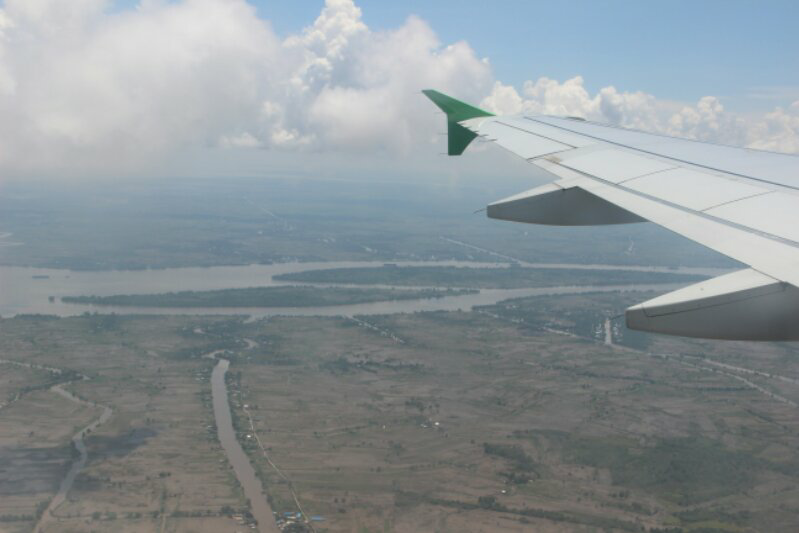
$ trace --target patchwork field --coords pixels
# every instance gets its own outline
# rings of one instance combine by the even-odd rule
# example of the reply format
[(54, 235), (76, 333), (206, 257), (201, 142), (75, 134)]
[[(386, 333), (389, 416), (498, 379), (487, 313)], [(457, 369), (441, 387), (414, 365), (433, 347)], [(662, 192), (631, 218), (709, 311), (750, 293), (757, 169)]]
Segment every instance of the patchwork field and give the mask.
[[(227, 509), (246, 509), (247, 505), (223, 456), (214, 431), (208, 384), (211, 362), (183, 358), (180, 350), (193, 343), (180, 333), (185, 323), (162, 317), (137, 319), (89, 316), (81, 318), (57, 320), (53, 319), (21, 318), (0, 321), (0, 338), (6, 359), (55, 367), (85, 374), (89, 379), (70, 382), (64, 387), (79, 397), (99, 405), (95, 408), (80, 405), (44, 388), (25, 395), (0, 412), (0, 463), (4, 469), (0, 481), (0, 531), (31, 531), (37, 514), (55, 493), (71, 459), (70, 439), (76, 431), (98, 417), (102, 406), (111, 407), (114, 415), (86, 438), (89, 461), (77, 478), (64, 503), (56, 511), (57, 521), (43, 524), (43, 531), (233, 531), (237, 523), (227, 517)], [(10, 381), (7, 364), (2, 366), (4, 381)], [(30, 382), (43, 379), (36, 374)]]
[[(625, 307), (655, 295), (641, 292), (598, 292), (508, 300), (471, 311), (341, 317), (281, 317), (85, 315), (62, 319), (37, 315), (0, 319), (0, 532), (238, 532), (250, 530), (249, 503), (217, 438), (209, 379), (217, 357), (231, 361), (226, 383), (238, 440), (252, 462), (284, 532), (485, 532), (489, 531), (707, 533), (794, 532), (799, 521), (799, 351), (793, 345), (695, 341), (626, 331), (618, 318)], [(584, 284), (597, 285), (695, 281), (668, 267), (736, 267), (732, 262), (647, 224), (604, 228), (542, 228), (488, 221), (471, 213), (489, 201), (523, 190), (520, 183), (500, 177), (493, 183), (370, 183), (281, 179), (180, 180), (77, 187), (7, 184), (0, 200), (0, 224), (13, 245), (4, 246), (0, 264), (101, 271), (318, 260), (368, 260), (386, 264), (380, 268), (315, 271), (292, 276), (292, 283), (344, 284), (348, 287), (257, 289), (158, 293), (143, 286), (129, 291), (94, 293), (92, 282), (73, 295), (117, 294), (147, 305), (317, 305), (410, 296), (420, 286), (478, 289)], [(394, 261), (444, 259), (508, 263), (508, 269), (396, 268)], [(526, 268), (524, 262), (660, 266), (666, 272)], [(58, 485), (82, 456), (81, 441), (88, 457), (62, 503)]]
[(373, 323), (396, 339), (337, 320), (278, 319), (263, 325), (268, 352), (253, 354), (241, 368), (241, 394), (270, 458), (292, 482), (289, 486), (256, 449), (276, 509), (293, 508), (291, 489), (300, 497), (306, 513), (325, 515), (329, 531), (487, 531), (499, 528), (542, 531), (651, 530), (673, 527), (722, 531), (788, 531), (796, 522), (797, 464), (794, 452), (798, 444), (796, 407), (773, 400), (723, 374), (648, 355), (501, 321), (485, 314), (441, 314), (387, 317)]
[[(218, 350), (231, 360), (228, 383), (238, 437), (264, 483), (272, 508), (279, 513), (303, 511), (314, 531), (712, 531), (791, 531), (799, 519), (798, 417), (799, 371), (792, 346), (672, 340), (664, 337), (629, 338), (617, 331), (605, 345), (603, 320), (634, 295), (595, 294), (510, 301), (477, 311), (349, 318), (281, 318), (252, 322), (236, 318), (88, 316), (64, 319), (21, 318), (0, 320), (0, 340), (7, 360), (40, 366), (31, 368), (4, 362), (0, 391), (8, 402), (0, 411), (0, 531), (31, 531), (71, 460), (71, 436), (110, 406), (113, 416), (86, 437), (89, 460), (53, 521), (42, 523), (42, 531), (244, 531), (240, 518), (248, 507), (215, 435), (208, 378), (214, 361), (201, 356)], [(49, 388), (58, 384), (94, 406), (67, 401)]]

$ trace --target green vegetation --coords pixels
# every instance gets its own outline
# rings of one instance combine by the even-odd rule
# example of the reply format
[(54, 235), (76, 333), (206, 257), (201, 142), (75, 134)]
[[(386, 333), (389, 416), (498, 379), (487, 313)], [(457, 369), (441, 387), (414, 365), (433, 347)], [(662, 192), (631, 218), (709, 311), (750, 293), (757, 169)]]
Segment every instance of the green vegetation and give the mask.
[(484, 443), (484, 451), (486, 454), (503, 458), (507, 460), (518, 470), (526, 472), (531, 472), (536, 470), (536, 463), (530, 456), (526, 454), (521, 446), (517, 445)]
[(510, 469), (500, 473), (506, 480), (508, 484), (523, 485), (540, 476), (540, 465), (531, 457), (527, 454), (521, 446), (508, 444), (484, 443), (484, 451), (486, 455), (493, 456), (505, 459), (509, 463)]
[(346, 268), (314, 270), (275, 276), (279, 280), (306, 282), (430, 286), (500, 288), (543, 287), (565, 285), (600, 285), (666, 283), (688, 283), (706, 279), (701, 276), (673, 273), (629, 271), (568, 269), (529, 268), (512, 266), (507, 268), (438, 267), (404, 267), (387, 265), (382, 267)]
[(479, 496), (476, 503), (465, 501), (452, 500), (405, 492), (396, 495), (397, 507), (411, 507), (422, 504), (434, 505), (465, 510), (472, 510), (481, 509), (525, 517), (536, 518), (559, 522), (585, 525), (613, 530), (636, 532), (641, 530), (640, 526), (634, 523), (609, 517), (592, 514), (563, 511), (557, 511), (526, 507), (522, 508), (513, 508), (500, 503), (495, 496), (489, 495)]
[(344, 305), (396, 300), (435, 298), (473, 293), (477, 291), (424, 289), (418, 290), (338, 288), (322, 288), (299, 286), (281, 286), (205, 291), (185, 291), (156, 294), (99, 296), (83, 296), (65, 297), (61, 300), (67, 303), (101, 305), (149, 307), (309, 307)]
[(748, 453), (728, 450), (719, 442), (703, 437), (683, 437), (658, 439), (654, 445), (641, 445), (631, 440), (613, 437), (582, 437), (564, 433), (548, 432), (548, 437), (558, 443), (566, 460), (592, 467), (610, 470), (614, 484), (626, 487), (654, 492), (667, 499), (682, 505), (694, 504), (744, 491), (753, 485), (755, 472), (763, 463)]
[[(518, 324), (527, 331), (538, 331), (550, 329), (567, 332), (583, 338), (604, 341), (604, 322), (608, 317), (623, 317), (624, 310), (631, 305), (653, 298), (658, 293), (637, 291), (624, 292), (592, 293), (518, 298), (506, 300), (493, 305), (478, 307), (479, 310)], [(617, 329), (618, 335), (614, 333), (614, 341), (630, 340), (635, 342), (625, 342), (626, 345), (639, 349), (647, 349), (654, 336), (650, 334), (630, 330), (622, 327)]]
[[(422, 372), (423, 366), (417, 363), (408, 363), (396, 360), (382, 361), (360, 360), (351, 360), (347, 357), (341, 356), (336, 359), (322, 363), (319, 367), (330, 371), (331, 373), (336, 374), (359, 371), (376, 372), (381, 369), (416, 372)], [(423, 406), (420, 410), (422, 412)]]

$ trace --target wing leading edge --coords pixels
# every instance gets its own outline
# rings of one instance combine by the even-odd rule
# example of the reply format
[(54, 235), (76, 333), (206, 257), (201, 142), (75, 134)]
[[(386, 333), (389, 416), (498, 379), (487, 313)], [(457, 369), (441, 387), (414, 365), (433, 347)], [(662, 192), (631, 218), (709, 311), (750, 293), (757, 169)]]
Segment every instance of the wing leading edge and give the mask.
[(631, 307), (626, 313), (627, 325), (632, 329), (703, 338), (750, 340), (799, 340), (799, 157), (795, 156), (697, 142), (567, 118), (544, 116), (498, 116), (429, 89), (423, 92), (447, 115), (450, 136), (449, 155), (460, 155), (472, 140), (478, 137), (491, 141), (553, 175), (557, 181), (490, 204), (486, 213), (492, 218), (521, 222), (556, 225), (596, 225), (651, 221), (752, 267), (697, 284)]

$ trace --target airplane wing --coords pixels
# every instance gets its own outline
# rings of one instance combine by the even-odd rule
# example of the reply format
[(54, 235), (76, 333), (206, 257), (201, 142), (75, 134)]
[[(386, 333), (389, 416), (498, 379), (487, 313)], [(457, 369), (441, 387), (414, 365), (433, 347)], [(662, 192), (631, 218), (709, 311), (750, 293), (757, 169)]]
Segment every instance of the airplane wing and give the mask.
[(448, 154), (460, 155), (477, 136), (495, 143), (556, 177), (554, 182), (487, 205), (487, 213), (490, 218), (530, 223), (557, 225), (597, 225), (651, 221), (751, 267), (683, 288), (629, 308), (626, 312), (626, 325), (632, 329), (693, 337), (744, 340), (799, 340), (799, 156), (712, 144), (648, 133), (571, 118), (544, 116), (496, 116), (431, 89), (422, 92), (448, 115)]

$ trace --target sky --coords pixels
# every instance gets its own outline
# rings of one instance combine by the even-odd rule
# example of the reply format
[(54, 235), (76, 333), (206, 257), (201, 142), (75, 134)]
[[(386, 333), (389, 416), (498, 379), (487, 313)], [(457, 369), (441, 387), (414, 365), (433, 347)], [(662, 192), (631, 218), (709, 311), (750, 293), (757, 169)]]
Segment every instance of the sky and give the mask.
[(462, 163), (440, 158), (442, 118), (418, 91), (433, 87), (498, 113), (564, 114), (683, 137), (786, 152), (799, 152), (799, 34), (792, 26), (799, 17), (799, 3), (739, 1), (570, 1), (566, 2), (450, 0), (389, 2), (374, 0), (8, 0), (0, 1), (0, 179), (103, 177), (130, 175), (255, 175), (285, 172), (371, 174), (387, 168), (394, 174), (431, 175), (491, 169), (517, 173), (520, 168), (492, 153)]
[[(481, 57), (490, 58), (496, 78), (515, 85), (542, 76), (562, 80), (581, 75), (592, 92), (609, 85), (630, 91), (643, 91), (670, 99), (692, 101), (707, 95), (719, 96), (743, 111), (790, 104), (799, 97), (799, 36), (795, 23), (799, 18), (799, 3), (794, 1), (688, 0), (635, 1), (627, 0), (574, 0), (559, 2), (527, 0), (507, 0), (490, 3), (483, 0), (406, 0), (402, 2), (363, 0), (359, 2), (365, 23), (376, 30), (397, 27), (412, 13), (428, 21), (445, 44), (465, 39)], [(277, 33), (287, 34), (301, 30), (320, 11), (324, 1), (261, 0), (254, 3), (263, 17), (270, 18)]]

